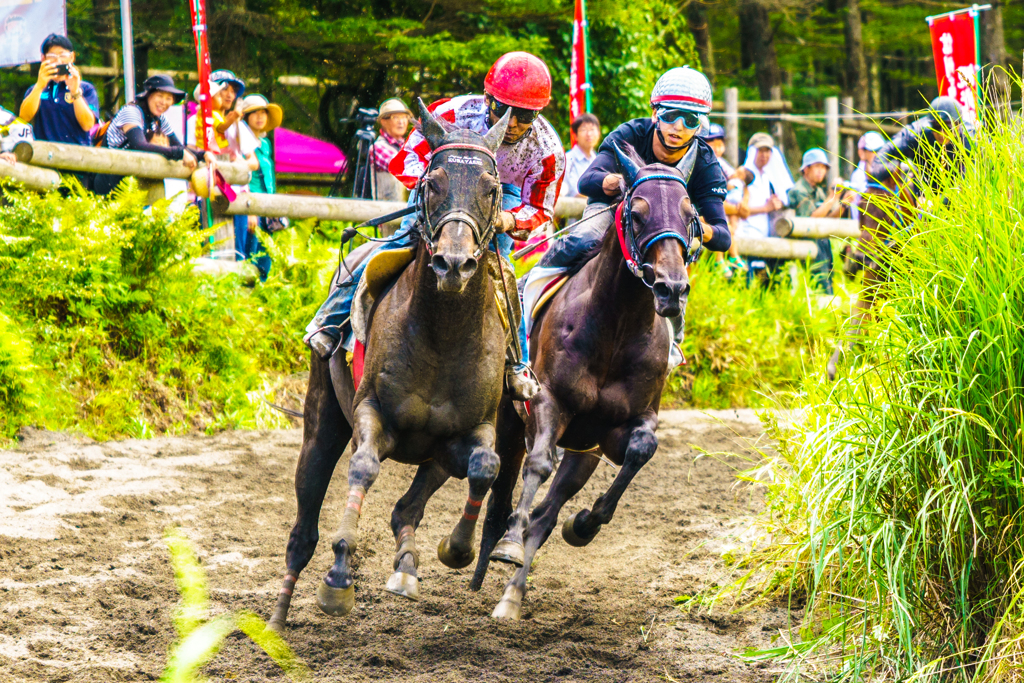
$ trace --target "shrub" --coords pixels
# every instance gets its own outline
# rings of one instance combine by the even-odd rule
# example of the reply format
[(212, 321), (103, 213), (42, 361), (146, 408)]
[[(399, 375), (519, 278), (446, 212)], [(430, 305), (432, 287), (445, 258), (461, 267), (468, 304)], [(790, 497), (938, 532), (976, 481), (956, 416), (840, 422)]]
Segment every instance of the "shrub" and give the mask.
[(845, 380), (810, 387), (807, 412), (791, 429), (775, 429), (780, 454), (756, 471), (769, 479), (768, 506), (761, 522), (774, 542), (752, 554), (753, 571), (768, 571), (764, 591), (806, 605), (798, 643), (757, 655), (792, 659), (791, 676), (809, 675), (830, 680), (1003, 681), (1024, 679), (1024, 651), (1024, 463), (1024, 325), (1024, 275), (1020, 268), (1024, 230), (1022, 222), (1024, 123), (1018, 118), (990, 122), (976, 135), (970, 155), (959, 147), (959, 164), (939, 172), (913, 229), (893, 235), (899, 254), (884, 257), (892, 269), (886, 299), (859, 358), (847, 361)]

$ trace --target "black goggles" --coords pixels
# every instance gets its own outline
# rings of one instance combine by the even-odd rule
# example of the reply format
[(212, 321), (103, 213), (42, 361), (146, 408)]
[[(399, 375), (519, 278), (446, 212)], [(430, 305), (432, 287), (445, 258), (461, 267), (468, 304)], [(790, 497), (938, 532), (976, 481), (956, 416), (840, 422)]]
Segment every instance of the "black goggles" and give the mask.
[(515, 107), (500, 102), (493, 98), (489, 98), (489, 109), (499, 119), (504, 116), (507, 111), (511, 109), (511, 116), (516, 118), (519, 125), (528, 125), (533, 123), (539, 115), (539, 111)]
[(701, 124), (700, 115), (695, 112), (677, 109), (668, 109), (662, 108), (657, 111), (657, 117), (659, 121), (668, 125), (673, 125), (681, 119), (685, 128), (693, 130), (699, 128)]

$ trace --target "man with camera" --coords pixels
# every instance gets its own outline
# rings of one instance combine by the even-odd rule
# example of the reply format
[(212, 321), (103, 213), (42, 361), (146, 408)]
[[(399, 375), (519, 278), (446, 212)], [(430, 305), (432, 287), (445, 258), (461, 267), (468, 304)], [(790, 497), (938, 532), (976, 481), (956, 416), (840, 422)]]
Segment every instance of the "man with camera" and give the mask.
[(28, 89), (20, 108), (20, 118), (32, 124), (35, 139), (46, 141), (88, 146), (90, 142), (90, 131), (98, 118), (99, 104), (96, 91), (92, 84), (82, 80), (80, 72), (74, 65), (75, 55), (71, 41), (65, 36), (51, 34), (44, 41), (41, 48), (42, 59), (36, 83)]
[(376, 199), (384, 201), (406, 201), (407, 197), (406, 189), (390, 172), (388, 168), (390, 162), (399, 152), (404, 144), (412, 116), (411, 112), (400, 98), (391, 98), (381, 104), (377, 119), (381, 132), (373, 142), (371, 155), (375, 176)]

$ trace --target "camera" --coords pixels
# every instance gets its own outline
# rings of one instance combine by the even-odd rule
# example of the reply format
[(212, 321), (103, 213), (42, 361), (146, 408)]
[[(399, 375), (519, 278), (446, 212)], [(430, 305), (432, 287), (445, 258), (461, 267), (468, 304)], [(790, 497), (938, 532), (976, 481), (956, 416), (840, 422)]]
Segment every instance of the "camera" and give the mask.
[(70, 64), (56, 64), (55, 72), (57, 76), (70, 76)]
[[(342, 124), (355, 124), (357, 129), (353, 137), (354, 156), (356, 160), (353, 176), (352, 197), (360, 199), (376, 199), (375, 177), (371, 157), (371, 148), (377, 136), (376, 130), (377, 120), (379, 113), (378, 108), (364, 107), (356, 110), (351, 118), (337, 120)], [(342, 183), (346, 172), (340, 171), (336, 177), (327, 196), (340, 196)]]

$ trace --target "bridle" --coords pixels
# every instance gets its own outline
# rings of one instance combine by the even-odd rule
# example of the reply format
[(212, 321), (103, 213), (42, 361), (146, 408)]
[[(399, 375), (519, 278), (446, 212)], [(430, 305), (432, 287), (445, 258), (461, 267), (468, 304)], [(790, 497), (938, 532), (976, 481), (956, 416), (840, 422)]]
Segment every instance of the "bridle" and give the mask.
[[(490, 163), (493, 176), (498, 179), (497, 162), (495, 154), (487, 147), (470, 143), (451, 143), (441, 145), (432, 151), (431, 159), (419, 181), (416, 202), (417, 212), (419, 219), (417, 223), (420, 234), (424, 241), (428, 252), (432, 254), (434, 245), (445, 225), (455, 221), (464, 222), (470, 226), (478, 247), (473, 257), (479, 259), (495, 234), (498, 215), (502, 204), (502, 195), (500, 183), (492, 196), (492, 205), (486, 225), (482, 225), (469, 213), (461, 209), (452, 209), (445, 212), (435, 224), (427, 210), (429, 185), (425, 180), (426, 176), (438, 166), (443, 152), (456, 151), (472, 152), (484, 155)], [(447, 164), (482, 165), (483, 161), (476, 155), (454, 157), (450, 155), (446, 158)]]
[[(703, 250), (702, 230), (697, 215), (687, 224), (687, 235), (682, 235), (678, 230), (665, 230), (643, 238), (638, 241), (634, 227), (631, 208), (632, 200), (636, 188), (645, 182), (656, 180), (666, 180), (680, 183), (686, 188), (686, 182), (682, 177), (670, 174), (652, 174), (636, 179), (619, 205), (615, 215), (615, 223), (621, 248), (628, 268), (650, 288), (654, 285), (654, 266), (644, 260), (647, 252), (653, 244), (663, 239), (670, 238), (678, 239), (683, 245), (686, 263), (690, 264), (696, 262)], [(694, 239), (698, 246), (693, 249)]]

